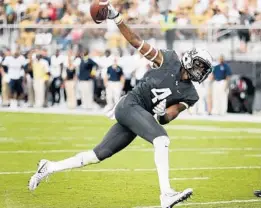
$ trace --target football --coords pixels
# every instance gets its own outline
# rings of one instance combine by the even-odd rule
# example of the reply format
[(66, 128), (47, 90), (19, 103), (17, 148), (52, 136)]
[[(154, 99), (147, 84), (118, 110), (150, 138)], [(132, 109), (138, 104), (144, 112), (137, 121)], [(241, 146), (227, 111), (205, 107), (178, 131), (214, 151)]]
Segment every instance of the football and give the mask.
[(108, 11), (108, 7), (109, 1), (107, 0), (94, 0), (91, 5), (90, 8), (90, 13), (95, 23), (99, 24), (103, 22), (103, 21), (107, 19)]

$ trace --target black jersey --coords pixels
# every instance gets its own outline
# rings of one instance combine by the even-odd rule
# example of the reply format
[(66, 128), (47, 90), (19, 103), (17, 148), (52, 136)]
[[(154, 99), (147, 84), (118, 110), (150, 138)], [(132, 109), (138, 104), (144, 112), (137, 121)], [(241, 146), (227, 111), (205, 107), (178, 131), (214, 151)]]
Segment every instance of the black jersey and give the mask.
[(199, 98), (197, 93), (192, 82), (188, 80), (181, 80), (181, 75), (180, 71), (181, 67), (181, 63), (175, 51), (171, 50), (161, 50), (164, 59), (162, 64), (160, 68), (151, 70), (147, 72), (137, 86), (133, 89), (131, 93), (135, 95), (141, 105), (143, 105), (146, 110), (152, 113), (153, 108), (162, 100), (166, 99), (167, 103), (167, 107), (180, 103), (185, 103), (188, 107), (192, 106), (197, 102)]

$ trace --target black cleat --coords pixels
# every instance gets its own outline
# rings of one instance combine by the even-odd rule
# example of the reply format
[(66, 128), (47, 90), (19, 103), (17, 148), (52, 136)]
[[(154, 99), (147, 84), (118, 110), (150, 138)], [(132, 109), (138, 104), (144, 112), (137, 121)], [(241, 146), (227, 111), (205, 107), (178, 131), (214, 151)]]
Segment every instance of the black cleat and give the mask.
[(257, 197), (261, 197), (261, 190), (258, 190), (254, 192), (254, 195)]

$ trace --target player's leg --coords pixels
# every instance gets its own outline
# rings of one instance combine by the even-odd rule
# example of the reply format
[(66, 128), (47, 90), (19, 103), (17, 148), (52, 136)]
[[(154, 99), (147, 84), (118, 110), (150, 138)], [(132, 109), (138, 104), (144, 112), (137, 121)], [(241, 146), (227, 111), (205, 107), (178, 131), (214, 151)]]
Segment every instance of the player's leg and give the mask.
[(79, 153), (72, 157), (57, 162), (45, 160), (41, 160), (39, 164), (37, 172), (32, 176), (29, 182), (29, 189), (34, 190), (43, 179), (47, 176), (52, 173), (74, 168), (79, 168), (88, 165), (98, 163), (118, 152), (127, 146), (133, 141), (136, 136), (134, 133), (127, 128), (117, 123), (109, 130), (109, 131), (104, 138), (100, 144), (96, 146), (93, 150), (88, 151)]
[(129, 128), (135, 133), (146, 140), (154, 145), (154, 157), (159, 177), (160, 187), (162, 193), (167, 192), (171, 189), (169, 181), (169, 168), (168, 147), (170, 142), (167, 133), (163, 127), (159, 125), (151, 114), (138, 105), (125, 109), (120, 106), (122, 102), (121, 101), (119, 105), (116, 109), (115, 115), (119, 123), (123, 124)]
[(77, 168), (91, 164), (94, 164), (104, 160), (109, 157), (118, 152), (124, 148), (132, 142), (136, 136), (135, 134), (125, 127), (121, 125), (117, 122), (108, 132), (103, 139), (101, 143), (97, 145), (94, 149), (86, 152), (82, 152), (70, 158), (60, 161), (56, 162), (52, 162), (52, 172), (56, 172), (61, 171), (68, 169)]
[(162, 207), (171, 207), (180, 202), (190, 197), (192, 193), (192, 189), (187, 189), (182, 192), (176, 192), (171, 188), (169, 178), (169, 155), (168, 148), (170, 141), (168, 136), (164, 128), (160, 125), (159, 125), (151, 114), (140, 106), (138, 105), (129, 105), (128, 110), (124, 110), (127, 104), (123, 105), (126, 100), (123, 99), (119, 104), (116, 109), (115, 115), (119, 123), (120, 123), (126, 126), (130, 129), (136, 134), (153, 144), (154, 148), (154, 159), (158, 174), (160, 188), (161, 194), (160, 198)]

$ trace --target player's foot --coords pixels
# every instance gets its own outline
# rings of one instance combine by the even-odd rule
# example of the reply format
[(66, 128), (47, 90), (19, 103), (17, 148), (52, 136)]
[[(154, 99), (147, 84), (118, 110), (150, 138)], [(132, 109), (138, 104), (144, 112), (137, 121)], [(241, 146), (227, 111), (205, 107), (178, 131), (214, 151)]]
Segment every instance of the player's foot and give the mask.
[(175, 205), (187, 199), (192, 195), (193, 191), (190, 187), (189, 189), (187, 189), (182, 192), (176, 192), (168, 193), (160, 195), (161, 207), (164, 208), (171, 208)]
[(257, 197), (261, 197), (261, 190), (258, 190), (254, 192), (254, 195)]
[(50, 168), (50, 166), (49, 168), (51, 162), (47, 160), (44, 159), (40, 161), (38, 165), (38, 168), (35, 174), (30, 178), (28, 186), (29, 190), (33, 191), (34, 190), (35, 190), (42, 180), (46, 177), (51, 173)]

